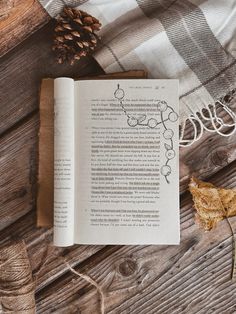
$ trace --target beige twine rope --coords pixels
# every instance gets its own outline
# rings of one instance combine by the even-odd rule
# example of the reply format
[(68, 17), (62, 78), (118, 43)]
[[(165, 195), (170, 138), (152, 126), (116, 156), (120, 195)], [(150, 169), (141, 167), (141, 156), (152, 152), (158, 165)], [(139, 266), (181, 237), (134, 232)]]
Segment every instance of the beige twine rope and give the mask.
[(79, 272), (74, 269), (68, 262), (65, 258), (57, 255), (53, 252), (51, 252), (50, 256), (48, 253), (51, 248), (55, 248), (52, 246), (48, 245), (39, 269), (36, 274), (34, 274), (35, 281), (37, 281), (37, 278), (39, 274), (40, 274), (47, 262), (49, 258), (53, 255), (54, 255), (57, 260), (61, 260), (63, 264), (67, 267), (69, 271), (81, 278), (85, 280), (88, 283), (95, 287), (99, 295), (100, 303), (100, 313), (103, 314), (105, 313), (105, 297), (103, 292), (102, 289), (98, 283), (89, 276), (85, 274)]
[(79, 273), (81, 272), (76, 271), (72, 268), (68, 262), (65, 263), (69, 270), (73, 273), (80, 277), (92, 285), (96, 288), (100, 296), (100, 308), (101, 314), (104, 314), (105, 312), (105, 300), (104, 295), (101, 288), (96, 281), (95, 281), (89, 276), (85, 274)]
[(31, 314), (35, 313), (35, 285), (33, 281), (32, 274), (31, 266), (28, 258), (26, 246), (24, 241), (5, 247), (0, 250), (0, 313), (18, 313)]
[[(34, 296), (35, 292), (35, 284), (33, 280), (31, 267), (29, 262), (26, 245), (24, 241), (5, 247), (0, 250), (0, 313), (19, 313), (30, 314), (36, 313), (35, 306), (35, 300)], [(62, 259), (67, 268), (74, 274), (85, 280), (88, 283), (95, 287), (100, 297), (100, 310), (101, 314), (105, 314), (105, 298), (101, 288), (98, 283), (89, 276), (76, 271), (64, 258), (56, 256), (56, 258)], [(39, 269), (34, 276), (35, 280), (36, 281), (39, 274), (43, 269), (47, 262), (49, 257), (48, 252), (50, 246), (47, 246), (47, 250)]]

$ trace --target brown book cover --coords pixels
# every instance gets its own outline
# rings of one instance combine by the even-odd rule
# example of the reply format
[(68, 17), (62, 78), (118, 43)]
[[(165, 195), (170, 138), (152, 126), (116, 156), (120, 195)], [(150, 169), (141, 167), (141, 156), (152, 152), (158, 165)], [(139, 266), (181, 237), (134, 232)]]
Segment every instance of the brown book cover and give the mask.
[[(37, 205), (37, 227), (52, 227), (53, 223), (53, 205), (54, 183), (54, 175), (53, 171), (54, 167), (54, 99), (54, 79), (43, 79), (41, 86), (40, 97), (39, 112), (40, 116), (39, 139), (39, 157), (38, 180)], [(88, 77), (80, 78), (80, 80), (89, 79), (142, 79), (147, 78), (147, 73), (144, 71), (130, 71), (124, 72), (97, 76), (95, 77)]]

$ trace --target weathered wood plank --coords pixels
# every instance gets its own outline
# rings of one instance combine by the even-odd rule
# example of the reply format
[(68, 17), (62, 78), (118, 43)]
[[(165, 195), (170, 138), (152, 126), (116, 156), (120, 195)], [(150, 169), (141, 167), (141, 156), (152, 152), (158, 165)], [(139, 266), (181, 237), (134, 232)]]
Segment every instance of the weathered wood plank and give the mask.
[(209, 136), (209, 134), (205, 133), (200, 141), (195, 143), (191, 148), (185, 148), (180, 150), (180, 192), (183, 193), (187, 188), (189, 181), (192, 176), (196, 176), (200, 179), (204, 179), (208, 178), (221, 169), (222, 169), (236, 159), (236, 134), (234, 134), (229, 137), (222, 137), (216, 134)]
[[(203, 236), (193, 224), (193, 213), (189, 197), (183, 199), (181, 213), (183, 243), (180, 248), (152, 247), (108, 247), (101, 251), (101, 247), (90, 247), (78, 246), (68, 249), (58, 249), (52, 247), (52, 230), (42, 229), (36, 229), (34, 223), (34, 214), (31, 212), (18, 219), (34, 207), (34, 199), (29, 182), (30, 172), (26, 162), (31, 162), (33, 173), (32, 177), (35, 187), (35, 160), (37, 145), (36, 139), (37, 119), (33, 116), (12, 128), (10, 132), (5, 131), (37, 108), (38, 87), (41, 77), (48, 76), (87, 74), (95, 69), (100, 69), (89, 59), (72, 68), (55, 65), (51, 54), (48, 39), (44, 43), (46, 30), (51, 31), (51, 26), (46, 26), (42, 32), (38, 32), (22, 44), (5, 56), (1, 61), (2, 69), (6, 75), (7, 83), (3, 81), (6, 101), (1, 101), (0, 116), (0, 127), (4, 135), (0, 162), (5, 162), (1, 173), (10, 172), (4, 176), (5, 184), (0, 186), (0, 203), (4, 196), (4, 218), (2, 228), (17, 220), (16, 222), (1, 232), (1, 243), (9, 243), (14, 240), (24, 238), (27, 242), (34, 272), (39, 272), (37, 276), (38, 302), (39, 313), (49, 313), (54, 309), (59, 313), (69, 313), (78, 312), (78, 307), (84, 313), (97, 313), (99, 304), (96, 290), (82, 280), (70, 275), (63, 258), (73, 266), (77, 265), (79, 271), (87, 272), (104, 286), (106, 297), (106, 306), (109, 311), (115, 313), (179, 313), (187, 313), (191, 310), (195, 313), (204, 313), (205, 308), (210, 307), (206, 303), (206, 295), (211, 297), (211, 305), (215, 305), (216, 313), (231, 313), (234, 309), (234, 300), (229, 289), (234, 289), (225, 278), (230, 272), (230, 259), (231, 253), (230, 240), (227, 229), (222, 234), (209, 237), (210, 233)], [(213, 136), (209, 143), (197, 142), (194, 147), (181, 152), (182, 165), (188, 169), (188, 173), (184, 172), (182, 184), (186, 184), (191, 174), (204, 177), (211, 175), (235, 159), (235, 140), (233, 136), (225, 143), (225, 139), (219, 142), (219, 136)], [(220, 262), (210, 259), (221, 273), (211, 282), (201, 267), (201, 263), (212, 273), (212, 266), (201, 260), (198, 255), (202, 253), (219, 257)], [(182, 297), (179, 289), (176, 295), (171, 294), (171, 285), (174, 286), (175, 278), (177, 282), (186, 280), (186, 286), (179, 284), (184, 292)], [(20, 192), (12, 194), (12, 188), (16, 191), (26, 185), (27, 189), (23, 201)], [(235, 186), (233, 176), (227, 172), (227, 183)], [(221, 243), (221, 235), (226, 248), (213, 247), (217, 243)], [(16, 178), (11, 174), (11, 167), (7, 165), (7, 159), (15, 170)], [(181, 273), (176, 264), (178, 258), (182, 258)], [(221, 293), (225, 293), (224, 302), (217, 301)], [(221, 173), (218, 183), (222, 184), (226, 182)], [(14, 67), (18, 68), (19, 79), (14, 76)], [(203, 278), (203, 288), (200, 292), (201, 274)], [(43, 58), (39, 53), (36, 42), (42, 50)], [(190, 273), (189, 278), (183, 270), (184, 266)], [(27, 58), (31, 60), (31, 65), (27, 67)], [(46, 264), (41, 268), (43, 262), (47, 254)], [(20, 69), (20, 65), (25, 69), (22, 75)], [(5, 88), (9, 83), (12, 87), (7, 90)], [(196, 279), (196, 289), (192, 278)], [(222, 222), (223, 226), (227, 228), (227, 223)], [(234, 162), (228, 169), (236, 166)], [(175, 277), (171, 279), (172, 269)], [(164, 293), (159, 289), (159, 285), (163, 288)], [(209, 251), (207, 245), (211, 239)], [(202, 153), (205, 158), (201, 161)], [(160, 293), (160, 300), (156, 296)], [(17, 58), (20, 52), (22, 57)], [(31, 151), (32, 157), (28, 158)], [(16, 156), (21, 156), (19, 161)], [(175, 297), (180, 300), (175, 302)], [(23, 130), (21, 136), (19, 130)], [(34, 123), (30, 120), (36, 119)], [(215, 290), (217, 294), (213, 296)], [(186, 294), (189, 290), (190, 295)], [(94, 257), (90, 258), (95, 253)]]
[(11, 49), (21, 42), (31, 34), (48, 22), (50, 20), (50, 16), (48, 14), (39, 3), (38, 1), (28, 0), (1, 0), (0, 5), (0, 57), (6, 53)]
[[(65, 257), (68, 262), (72, 265), (78, 265), (78, 260), (81, 261), (81, 254), (88, 257), (95, 252), (99, 251), (100, 247), (95, 247), (92, 251), (85, 249), (85, 253), (81, 250), (82, 246), (76, 246), (70, 249), (63, 250), (59, 249), (53, 249), (51, 240), (52, 230), (42, 229), (37, 230), (33, 226), (29, 227), (29, 222), (27, 219), (24, 226), (25, 230), (20, 228), (22, 219), (3, 231), (1, 238), (3, 242), (10, 241), (24, 237), (29, 242), (29, 255), (31, 255), (34, 272), (37, 272), (43, 262), (46, 255), (48, 254), (47, 260), (44, 269), (43, 267), (37, 277), (37, 286), (39, 290), (51, 283), (57, 282), (60, 276), (68, 278), (67, 274), (68, 270), (61, 256)], [(33, 152), (31, 156), (36, 156), (35, 152), (37, 127), (37, 116), (33, 115), (31, 118), (27, 119), (20, 125), (7, 134), (1, 139), (2, 157), (1, 162), (4, 162), (3, 173), (8, 173), (6, 177), (7, 187), (1, 186), (3, 195), (7, 201), (5, 203), (6, 209), (3, 214), (5, 221), (2, 220), (5, 226), (12, 222), (11, 206), (7, 205), (10, 193), (13, 185), (16, 189), (22, 185), (27, 186), (29, 178), (29, 152), (31, 148)], [(191, 228), (193, 224), (193, 214), (191, 204), (188, 199), (182, 208), (181, 212), (182, 230)], [(22, 202), (15, 196), (15, 202), (21, 205), (16, 205), (12, 207), (18, 216), (14, 216), (13, 221), (25, 213), (25, 207), (29, 211), (33, 207), (31, 201), (35, 197), (29, 196)], [(220, 173), (225, 175), (223, 179), (220, 177), (218, 184), (227, 184), (235, 186), (235, 173), (228, 174), (223, 171)], [(96, 291), (88, 286), (83, 291), (89, 291), (82, 300), (88, 300), (83, 302), (79, 301), (79, 306), (86, 307), (86, 302), (90, 302), (90, 297), (92, 292), (96, 301)], [(99, 259), (104, 259), (108, 255), (120, 250), (119, 246), (105, 249), (100, 256), (99, 254)], [(20, 166), (16, 163), (17, 168), (13, 168), (12, 176), (9, 176), (11, 167), (7, 164), (13, 166), (17, 156), (21, 156), (22, 160), (26, 160), (23, 164), (19, 161)], [(15, 173), (28, 174), (21, 177), (20, 181), (18, 176), (14, 182), (14, 177)], [(78, 306), (74, 304), (76, 297), (72, 293), (72, 299), (71, 308)], [(147, 255), (144, 247), (137, 247), (140, 252), (144, 250), (142, 254)], [(227, 168), (235, 171), (235, 162)], [(98, 257), (96, 257), (93, 265), (98, 263)], [(130, 267), (128, 261), (125, 265), (125, 269)], [(71, 306), (67, 302), (65, 306)], [(27, 193), (31, 194), (28, 188)], [(82, 270), (86, 270), (83, 265)], [(152, 252), (152, 250), (150, 254), (157, 254)], [(95, 301), (95, 307), (98, 305)], [(90, 268), (89, 262), (87, 267)], [(31, 178), (35, 178), (34, 174)], [(7, 211), (8, 216), (5, 215)]]
[[(38, 126), (37, 115), (33, 115), (31, 118), (27, 119), (19, 126), (15, 128), (9, 133), (8, 133), (0, 140), (1, 168), (3, 174), (0, 187), (0, 197), (1, 209), (0, 214), (1, 228), (8, 226), (33, 208), (35, 204), (36, 167), (37, 151), (37, 138)], [(57, 272), (61, 273), (66, 272), (65, 266), (62, 266), (62, 262), (60, 261), (55, 262), (60, 254), (55, 256), (54, 257), (54, 262), (45, 271), (46, 275), (48, 273), (52, 274)], [(39, 251), (45, 249), (44, 237), (43, 235), (39, 244)], [(68, 255), (68, 260), (74, 263), (77, 257), (73, 252), (71, 255)], [(45, 286), (46, 282), (42, 275), (39, 282), (39, 286)], [(47, 245), (51, 245), (50, 240)], [(44, 249), (40, 249), (40, 245), (44, 248)]]
[[(37, 115), (33, 115), (29, 119), (25, 119), (25, 121), (14, 128), (1, 139), (2, 156), (3, 166), (2, 170), (5, 175), (7, 186), (2, 185), (0, 193), (6, 200), (4, 203), (5, 209), (3, 213), (4, 223), (3, 227), (8, 225), (29, 211), (34, 207), (32, 201), (35, 197), (35, 193), (31, 194), (31, 189), (29, 183), (30, 172), (28, 166), (31, 159), (29, 156), (29, 151), (32, 150), (31, 157), (36, 156), (37, 138)], [(65, 276), (68, 271), (64, 261), (61, 256), (65, 257), (68, 262), (72, 265), (78, 265), (78, 260), (81, 261), (81, 257), (82, 251), (80, 246), (76, 246), (72, 248), (63, 250), (52, 248), (52, 230), (42, 229), (37, 230), (32, 227), (28, 236), (29, 230), (27, 224), (30, 223), (26, 221), (22, 230), (20, 227), (22, 225), (17, 222), (3, 231), (1, 238), (3, 242), (10, 241), (14, 239), (29, 238), (29, 255), (31, 255), (34, 272), (37, 272), (43, 262), (46, 255), (48, 255), (45, 267), (40, 272), (37, 277), (37, 289), (40, 290), (56, 280), (61, 276)], [(188, 211), (184, 210), (181, 215), (182, 223), (182, 230), (190, 227), (193, 223), (192, 219), (193, 215), (191, 207), (188, 199)], [(23, 201), (17, 192), (12, 200), (9, 196), (12, 192), (12, 187), (17, 190), (28, 185), (27, 196)], [(101, 247), (94, 247), (94, 249), (85, 249), (85, 254), (86, 258), (95, 252), (99, 251)], [(111, 249), (103, 251), (102, 260), (108, 254), (115, 252), (120, 248), (116, 247)], [(31, 171), (31, 177), (35, 183), (36, 164), (36, 160), (30, 162), (35, 167)], [(8, 166), (13, 164), (17, 156), (20, 156), (19, 165), (16, 163), (14, 168)], [(16, 172), (24, 175), (14, 181)], [(227, 179), (228, 185), (230, 182), (231, 175)], [(92, 290), (95, 296), (97, 291)], [(144, 249), (140, 246), (139, 250)], [(8, 236), (15, 235), (12, 238)], [(12, 173), (9, 169), (13, 170)]]
[(53, 247), (52, 242), (52, 229), (42, 228), (36, 228), (36, 216), (35, 211), (31, 210), (31, 211), (0, 232), (0, 246), (10, 245), (14, 242), (24, 240), (27, 246), (28, 254), (30, 258), (33, 274), (37, 285), (37, 289), (41, 289), (43, 288), (65, 273), (65, 266), (61, 259), (65, 257), (68, 260), (77, 264), (82, 262), (91, 256), (101, 250), (104, 246), (75, 246), (63, 249), (64, 248)]
[[(114, 254), (110, 255), (109, 259), (99, 262), (95, 259), (93, 264), (97, 264), (92, 271), (82, 270), (100, 283), (106, 297), (106, 306), (107, 312), (118, 313), (166, 313), (189, 313), (190, 308), (195, 313), (199, 313), (197, 309), (198, 303), (201, 302), (204, 310), (208, 304), (203, 300), (213, 291), (220, 292), (222, 280), (228, 288), (235, 289), (235, 284), (231, 286), (228, 274), (230, 273), (231, 239), (222, 240), (220, 245), (208, 249), (202, 245), (220, 239), (213, 237), (209, 238), (205, 237), (195, 245), (194, 241), (186, 241), (181, 250), (174, 250), (155, 247), (142, 248), (134, 247), (126, 247), (121, 249)], [(52, 308), (58, 313), (66, 309), (70, 314), (72, 309), (84, 313), (98, 313), (99, 303), (98, 297), (93, 289), (82, 280), (68, 274), (61, 282), (54, 282), (52, 286), (37, 294), (38, 313), (49, 313)], [(207, 250), (201, 257), (195, 255), (192, 250)], [(233, 301), (235, 297), (229, 292), (222, 291), (225, 297)], [(189, 302), (193, 307), (188, 307)], [(219, 311), (213, 313), (223, 313)], [(87, 268), (91, 267), (88, 263)]]
[(27, 119), (17, 128), (13, 130), (0, 139), (0, 167), (1, 171), (0, 190), (0, 230), (6, 227), (31, 210), (35, 204), (35, 194), (37, 166), (36, 160), (37, 158), (37, 143), (38, 121), (38, 116), (35, 114)]
[[(232, 257), (232, 240), (229, 226), (227, 221), (222, 221), (215, 230), (207, 233), (202, 231), (194, 224), (192, 204), (190, 200), (190, 196), (187, 192), (183, 197), (181, 204), (181, 246), (138, 246), (106, 247), (104, 259), (101, 255), (96, 256), (75, 268), (79, 271), (88, 274), (100, 284), (104, 292), (106, 303), (106, 313), (156, 313), (203, 313), (235, 313), (235, 295), (236, 283), (231, 283), (230, 276)], [(38, 313), (49, 313), (52, 308), (58, 313), (72, 313), (80, 311), (84, 313), (99, 313), (99, 299), (95, 289), (69, 272), (51, 285), (40, 291), (37, 295), (37, 307)], [(213, 177), (212, 182), (217, 185), (228, 187), (236, 187), (236, 161)], [(231, 218), (232, 225), (236, 228), (236, 218)]]
[(92, 74), (98, 74), (102, 73), (101, 69), (93, 59), (89, 57), (83, 59), (74, 66), (66, 65), (58, 65), (55, 61), (51, 46), (53, 34), (53, 22), (50, 22), (44, 27), (29, 38), (19, 45), (9, 53), (0, 59), (0, 88), (1, 92), (0, 99), (0, 135), (13, 125), (33, 111), (38, 108), (40, 83), (42, 78), (47, 77), (70, 76), (80, 76)]
[[(4, 229), (0, 234), (0, 245), (9, 244), (13, 241), (25, 240), (29, 249), (29, 255), (33, 257), (31, 261), (34, 272), (36, 272), (47, 255), (47, 268), (40, 273), (40, 281), (38, 281), (38, 288), (47, 284), (65, 272), (65, 266), (57, 256), (67, 256), (70, 261), (78, 262), (78, 255), (80, 261), (98, 251), (103, 247), (95, 246), (88, 247), (84, 246), (65, 249), (53, 248), (52, 241), (52, 229), (36, 229), (35, 210), (36, 191), (37, 159), (37, 154), (38, 114), (36, 113), (31, 115), (0, 138), (0, 167), (1, 171), (0, 190), (0, 230)], [(30, 211), (32, 213), (27, 215)]]

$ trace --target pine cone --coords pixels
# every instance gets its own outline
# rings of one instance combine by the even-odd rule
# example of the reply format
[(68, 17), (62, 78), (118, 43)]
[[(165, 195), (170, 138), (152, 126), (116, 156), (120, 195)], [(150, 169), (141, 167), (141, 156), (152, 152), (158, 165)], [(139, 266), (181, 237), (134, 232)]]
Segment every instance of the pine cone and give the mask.
[(64, 9), (57, 21), (57, 24), (55, 28), (55, 35), (54, 44), (52, 49), (56, 52), (57, 56), (57, 62), (61, 64), (67, 61), (73, 66), (74, 62), (94, 51), (95, 48), (99, 39), (98, 35), (95, 32), (99, 30), (102, 24), (94, 17), (83, 11), (68, 7), (64, 7)]

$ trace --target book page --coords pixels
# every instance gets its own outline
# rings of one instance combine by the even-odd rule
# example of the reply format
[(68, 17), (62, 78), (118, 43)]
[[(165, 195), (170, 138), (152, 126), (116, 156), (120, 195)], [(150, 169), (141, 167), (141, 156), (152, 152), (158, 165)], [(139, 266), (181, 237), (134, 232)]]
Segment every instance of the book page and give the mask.
[(75, 130), (74, 127), (75, 123), (74, 122), (75, 115), (74, 110), (74, 80), (69, 78), (59, 78), (54, 80), (54, 159), (54, 244), (57, 246), (68, 246), (74, 244), (74, 197), (75, 193), (74, 189), (75, 185), (75, 169), (74, 164), (75, 151), (74, 146), (75, 142), (74, 135)]
[(75, 101), (77, 121), (76, 126), (76, 185), (75, 242), (83, 244), (179, 244), (179, 163), (178, 142), (179, 134), (178, 111), (178, 80), (111, 80), (109, 81), (85, 81), (75, 82)]

